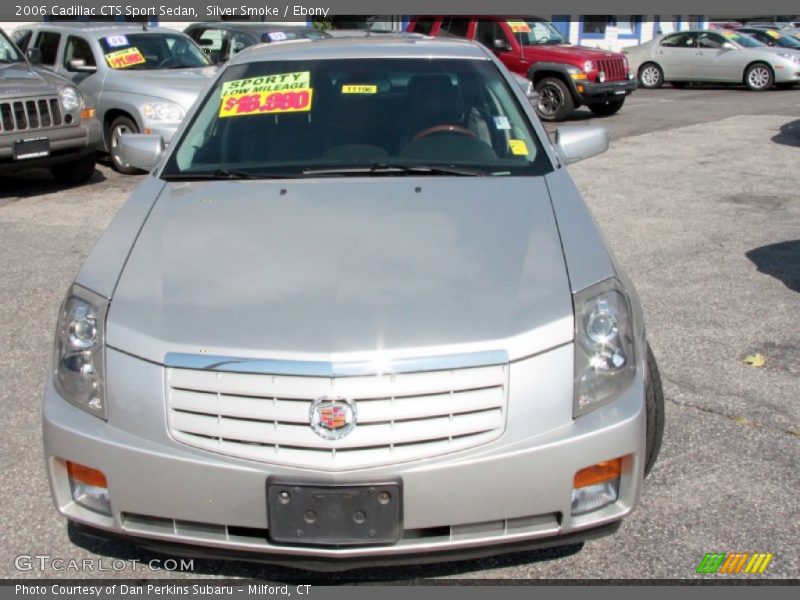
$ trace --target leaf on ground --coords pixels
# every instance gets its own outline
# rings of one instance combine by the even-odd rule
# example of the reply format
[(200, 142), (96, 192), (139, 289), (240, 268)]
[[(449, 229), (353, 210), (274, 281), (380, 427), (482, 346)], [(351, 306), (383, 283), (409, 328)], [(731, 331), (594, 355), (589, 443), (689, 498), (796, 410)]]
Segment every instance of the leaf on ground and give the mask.
[(749, 355), (744, 359), (744, 363), (754, 367), (763, 367), (766, 361), (764, 355), (756, 353), (758, 354)]

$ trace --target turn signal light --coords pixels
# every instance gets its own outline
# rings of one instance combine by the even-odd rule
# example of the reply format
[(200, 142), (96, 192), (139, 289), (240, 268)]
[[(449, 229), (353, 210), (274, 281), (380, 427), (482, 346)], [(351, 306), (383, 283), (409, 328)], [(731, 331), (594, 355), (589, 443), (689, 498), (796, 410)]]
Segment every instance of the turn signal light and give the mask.
[(618, 458), (613, 460), (602, 462), (592, 466), (582, 469), (575, 474), (573, 488), (580, 488), (601, 483), (619, 478), (621, 474), (621, 467), (622, 459)]
[(107, 481), (105, 475), (100, 471), (75, 462), (67, 461), (67, 468), (68, 474), (71, 480), (88, 485), (101, 488), (107, 488)]
[(95, 117), (96, 113), (96, 109), (92, 108), (87, 108), (81, 111), (81, 119), (84, 120), (90, 119)]

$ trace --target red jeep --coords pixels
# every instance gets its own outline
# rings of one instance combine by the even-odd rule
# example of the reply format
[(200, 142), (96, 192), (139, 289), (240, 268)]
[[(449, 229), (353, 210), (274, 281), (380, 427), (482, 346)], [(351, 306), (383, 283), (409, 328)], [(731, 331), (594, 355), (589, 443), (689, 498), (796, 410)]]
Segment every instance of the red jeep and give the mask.
[(624, 54), (570, 45), (552, 24), (542, 18), (487, 16), (472, 17), (456, 16), (419, 16), (412, 19), (407, 31), (424, 34), (462, 37), (479, 41), (492, 50), (510, 70), (525, 76), (531, 80), (540, 96), (537, 111), (542, 120), (557, 121), (565, 119), (577, 106), (586, 105), (597, 116), (607, 116), (615, 113), (624, 105), (625, 97), (636, 88), (635, 79)]

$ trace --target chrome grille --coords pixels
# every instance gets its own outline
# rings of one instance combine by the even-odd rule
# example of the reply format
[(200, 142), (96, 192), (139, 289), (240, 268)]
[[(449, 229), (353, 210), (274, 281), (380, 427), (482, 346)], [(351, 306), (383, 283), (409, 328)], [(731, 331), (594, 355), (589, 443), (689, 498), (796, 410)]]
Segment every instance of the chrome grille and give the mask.
[(609, 59), (604, 59), (597, 61), (598, 70), (604, 72), (606, 76), (606, 81), (615, 81), (624, 80), (627, 78), (627, 74), (623, 58), (613, 58)]
[(60, 126), (64, 123), (60, 107), (57, 97), (45, 98), (0, 102), (0, 132), (8, 133), (30, 131)]
[[(174, 439), (191, 446), (240, 458), (280, 464), (332, 470), (367, 467), (432, 457), (484, 444), (500, 436), (505, 426), (508, 370), (506, 364), (440, 371), (344, 377), (267, 375), (172, 368), (167, 368), (167, 396), (170, 432)], [(357, 426), (350, 434), (340, 440), (327, 440), (313, 433), (309, 423), (309, 412), (313, 400), (322, 396), (350, 398), (357, 403)]]

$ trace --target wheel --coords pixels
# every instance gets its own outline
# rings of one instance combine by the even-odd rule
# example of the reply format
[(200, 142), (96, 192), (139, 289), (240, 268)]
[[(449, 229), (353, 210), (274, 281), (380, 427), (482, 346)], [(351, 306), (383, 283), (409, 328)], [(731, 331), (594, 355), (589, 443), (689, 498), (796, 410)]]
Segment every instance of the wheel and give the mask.
[(774, 82), (774, 77), (771, 69), (766, 63), (756, 63), (751, 65), (746, 69), (744, 77), (745, 83), (750, 90), (761, 91), (771, 88)]
[(561, 79), (553, 77), (548, 77), (543, 79), (536, 84), (535, 89), (539, 94), (539, 100), (536, 109), (537, 113), (542, 120), (549, 121), (560, 121), (564, 119), (574, 111), (575, 103), (567, 86)]
[(675, 88), (681, 89), (686, 87), (687, 86), (689, 82), (683, 81), (674, 81), (676, 82), (671, 82), (671, 86)]
[(603, 103), (589, 105), (589, 109), (597, 116), (609, 116), (618, 112), (624, 104), (625, 99), (624, 97), (619, 99), (613, 100)]
[(638, 81), (640, 87), (647, 89), (655, 89), (660, 87), (664, 82), (663, 70), (656, 63), (648, 62), (643, 65), (639, 70)]
[(113, 169), (123, 174), (133, 174), (142, 173), (139, 169), (134, 168), (123, 162), (119, 154), (119, 140), (122, 135), (130, 133), (138, 133), (138, 127), (129, 117), (123, 116), (118, 116), (111, 124), (107, 132), (106, 145), (110, 155)]
[(93, 151), (92, 153), (73, 161), (52, 166), (50, 170), (54, 178), (59, 182), (74, 185), (86, 182), (94, 173), (96, 161), (96, 156)]
[(664, 398), (662, 384), (656, 360), (648, 343), (646, 352), (647, 356), (646, 389), (646, 440), (645, 463), (645, 477), (649, 474), (655, 464), (662, 442), (664, 427)]

